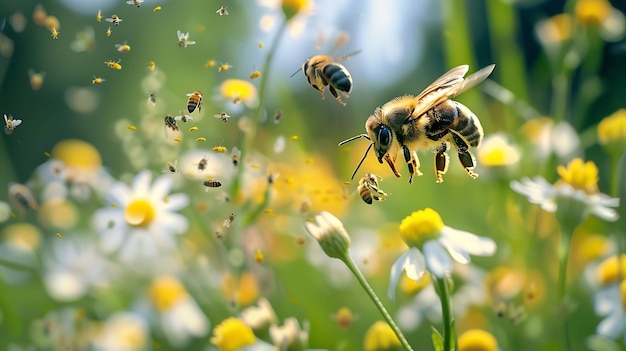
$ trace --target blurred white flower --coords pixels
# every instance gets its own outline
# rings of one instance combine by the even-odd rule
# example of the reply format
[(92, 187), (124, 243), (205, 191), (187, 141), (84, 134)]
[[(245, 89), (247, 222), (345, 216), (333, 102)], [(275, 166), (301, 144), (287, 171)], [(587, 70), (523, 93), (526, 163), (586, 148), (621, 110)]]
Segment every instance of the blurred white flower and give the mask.
[(136, 314), (128, 312), (119, 312), (110, 316), (106, 321), (101, 332), (97, 336), (94, 342), (95, 351), (134, 351), (145, 350), (149, 345), (150, 337), (148, 324), (142, 317)]
[(594, 298), (594, 307), (597, 314), (601, 316), (606, 317), (597, 325), (596, 333), (607, 337), (614, 340), (623, 336), (623, 340), (626, 344), (626, 312), (624, 307), (626, 299), (626, 281), (622, 281), (621, 284), (616, 284), (598, 291)]
[(116, 183), (111, 187), (107, 198), (109, 205), (96, 211), (93, 217), (93, 225), (101, 235), (101, 243), (104, 250), (108, 253), (119, 251), (120, 259), (125, 262), (140, 262), (148, 258), (154, 258), (161, 252), (175, 248), (174, 235), (185, 233), (189, 226), (189, 220), (184, 216), (175, 212), (184, 208), (190, 203), (187, 195), (180, 193), (168, 195), (174, 182), (170, 174), (159, 176), (151, 185), (152, 176), (150, 170), (143, 170), (135, 176), (131, 188), (120, 182)]

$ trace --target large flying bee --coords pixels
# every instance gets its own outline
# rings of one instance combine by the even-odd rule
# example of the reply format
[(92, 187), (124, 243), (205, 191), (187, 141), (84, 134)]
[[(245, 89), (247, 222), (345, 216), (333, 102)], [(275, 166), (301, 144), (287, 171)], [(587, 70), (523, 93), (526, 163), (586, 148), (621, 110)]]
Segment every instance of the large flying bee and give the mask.
[(388, 194), (383, 191), (379, 188), (379, 181), (382, 181), (382, 178), (378, 176), (371, 173), (367, 173), (366, 175), (359, 180), (359, 184), (357, 188), (362, 199), (368, 204), (372, 204), (373, 200), (380, 201), (386, 200), (383, 196), (388, 196)]
[(295, 72), (292, 76), (301, 70), (307, 79), (307, 83), (321, 94), (323, 99), (325, 98), (324, 89), (327, 85), (331, 93), (340, 104), (346, 105), (339, 96), (338, 91), (342, 94), (344, 98), (349, 98), (349, 93), (351, 92), (353, 84), (352, 78), (348, 70), (339, 62), (359, 53), (361, 51), (357, 51), (334, 59), (330, 56), (326, 55), (316, 55), (311, 57), (304, 62), (299, 70)]
[(192, 94), (187, 94), (188, 98), (189, 96), (187, 104), (188, 112), (191, 113), (197, 108), (199, 112), (201, 112), (202, 94), (198, 91), (194, 91)]
[(174, 139), (175, 137), (179, 137), (181, 134), (179, 126), (177, 125), (177, 121), (175, 117), (170, 114), (167, 114), (164, 118), (164, 134), (166, 139)]
[(469, 68), (466, 64), (455, 67), (437, 79), (417, 96), (407, 95), (398, 97), (375, 109), (374, 113), (367, 120), (365, 125), (367, 134), (361, 134), (343, 141), (339, 146), (362, 137), (372, 141), (354, 172), (352, 179), (373, 145), (378, 161), (382, 164), (384, 158), (397, 178), (401, 176), (396, 169), (395, 162), (398, 152), (402, 152), (410, 173), (409, 183), (412, 183), (414, 174), (421, 175), (418, 158), (415, 149), (427, 149), (433, 146), (436, 150), (435, 163), (436, 183), (443, 182), (442, 175), (446, 173), (449, 159), (446, 152), (451, 142), (457, 151), (459, 159), (465, 170), (473, 179), (477, 178), (478, 174), (474, 173), (475, 159), (468, 149), (472, 147), (479, 147), (484, 133), (479, 119), (465, 106), (448, 98), (457, 96), (478, 84), (490, 75), (496, 65), (492, 64), (463, 79)]

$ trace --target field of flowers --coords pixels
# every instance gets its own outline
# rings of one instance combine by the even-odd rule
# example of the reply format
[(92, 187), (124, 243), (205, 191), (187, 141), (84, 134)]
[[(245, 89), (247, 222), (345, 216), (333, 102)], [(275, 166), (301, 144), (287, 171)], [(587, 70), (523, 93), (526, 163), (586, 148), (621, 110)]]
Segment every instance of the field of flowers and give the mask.
[[(626, 193), (626, 22), (624, 2), (601, 0), (389, 0), (246, 0), (28, 0), (0, 2), (0, 109), (4, 131), (0, 137), (0, 350), (294, 350), (439, 350), (482, 351), (511, 350), (626, 350), (626, 211), (620, 200)], [(443, 106), (451, 106), (453, 121), (446, 123)]]

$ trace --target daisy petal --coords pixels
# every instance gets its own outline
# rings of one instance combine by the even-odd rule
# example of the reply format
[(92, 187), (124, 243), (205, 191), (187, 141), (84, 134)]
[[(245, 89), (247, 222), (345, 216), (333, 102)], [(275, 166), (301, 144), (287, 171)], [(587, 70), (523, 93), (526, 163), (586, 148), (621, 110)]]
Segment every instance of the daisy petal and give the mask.
[(621, 308), (615, 310), (610, 314), (603, 320), (598, 324), (596, 332), (601, 335), (605, 336), (611, 339), (616, 339), (626, 328), (626, 317), (623, 312)]
[(419, 250), (412, 248), (397, 259), (392, 266), (390, 273), (390, 280), (388, 290), (388, 297), (393, 301), (395, 297), (395, 289), (403, 272), (406, 271), (407, 276), (411, 279), (418, 280), (425, 274), (425, 262), (424, 257)]
[[(478, 236), (472, 233), (455, 229), (450, 227), (445, 227), (442, 231), (442, 236), (440, 240), (449, 251), (452, 246), (455, 251), (463, 252), (464, 256), (468, 254), (482, 256), (490, 256), (494, 254), (496, 250), (496, 244), (492, 239), (485, 237)], [(465, 262), (459, 261), (461, 263)]]
[(438, 278), (443, 278), (452, 268), (452, 264), (448, 255), (446, 251), (440, 242), (435, 240), (432, 240), (425, 243), (423, 248), (426, 261), (426, 266), (429, 272)]
[(147, 197), (150, 195), (149, 193), (152, 176), (151, 172), (148, 170), (143, 170), (135, 176), (132, 183), (133, 195), (136, 197)]
[(186, 207), (189, 205), (189, 197), (186, 195), (181, 193), (177, 193), (168, 196), (167, 202), (163, 204), (163, 208), (168, 211), (177, 211)]
[(162, 175), (155, 180), (152, 187), (150, 194), (151, 199), (156, 201), (160, 201), (168, 194), (171, 189), (173, 185), (173, 180), (171, 176), (167, 175)]

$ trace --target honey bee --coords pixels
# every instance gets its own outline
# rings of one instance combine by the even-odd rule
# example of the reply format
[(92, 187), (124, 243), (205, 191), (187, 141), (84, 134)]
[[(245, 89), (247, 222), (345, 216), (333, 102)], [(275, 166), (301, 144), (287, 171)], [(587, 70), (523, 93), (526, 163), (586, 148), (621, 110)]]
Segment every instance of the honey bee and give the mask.
[(17, 126), (21, 125), (22, 121), (23, 120), (18, 119), (14, 119), (11, 115), (8, 115), (4, 114), (5, 128), (5, 133), (8, 135), (12, 134), (14, 130)]
[(92, 80), (92, 84), (100, 84), (107, 80), (106, 79), (99, 77), (95, 77), (94, 75), (94, 78)]
[(254, 70), (254, 71), (250, 73), (249, 78), (250, 79), (255, 79), (260, 77), (261, 76), (261, 72), (257, 70)]
[(177, 165), (177, 161), (176, 159), (173, 163), (171, 162), (167, 162), (167, 169), (163, 171), (165, 172), (168, 172), (173, 174), (178, 172)]
[(127, 3), (125, 4), (133, 5), (139, 8), (144, 1), (145, 0), (130, 0), (125, 2)]
[(343, 141), (339, 145), (364, 137), (372, 142), (354, 171), (352, 179), (373, 145), (379, 164), (385, 160), (396, 177), (401, 177), (394, 165), (398, 152), (402, 152), (410, 174), (409, 183), (412, 183), (414, 174), (421, 175), (419, 168), (420, 164), (415, 149), (427, 149), (433, 146), (436, 150), (435, 163), (436, 183), (443, 182), (442, 175), (446, 173), (449, 159), (446, 152), (451, 142), (457, 151), (459, 159), (466, 172), (474, 179), (479, 175), (472, 171), (475, 166), (475, 159), (469, 150), (470, 147), (479, 147), (484, 133), (479, 119), (465, 106), (448, 98), (457, 96), (478, 84), (490, 75), (496, 65), (492, 64), (463, 79), (470, 66), (464, 65), (455, 67), (437, 79), (417, 96), (407, 95), (398, 97), (375, 109), (374, 113), (366, 121), (366, 134), (361, 134)]
[(209, 188), (217, 188), (222, 186), (221, 182), (214, 180), (207, 180), (203, 182), (203, 184), (205, 187), (205, 191), (208, 191)]
[(152, 91), (154, 92), (150, 92), (148, 96), (148, 99), (147, 103), (153, 105), (151, 106), (155, 106), (156, 104), (156, 92)]
[(233, 67), (233, 66), (227, 63), (223, 63), (218, 66), (218, 72), (224, 71), (228, 70)]
[(223, 15), (227, 15), (229, 14), (227, 9), (227, 5), (223, 5), (215, 12), (221, 16)]
[(112, 15), (110, 18), (106, 18), (105, 21), (113, 23), (115, 26), (119, 26), (120, 22), (124, 21), (116, 15)]
[(322, 99), (325, 99), (324, 90), (325, 86), (328, 86), (331, 93), (340, 104), (346, 105), (339, 96), (338, 91), (342, 94), (344, 98), (349, 98), (349, 93), (351, 92), (353, 84), (352, 78), (348, 70), (339, 62), (349, 58), (361, 52), (357, 51), (334, 59), (330, 56), (326, 55), (316, 55), (311, 57), (305, 61), (300, 69), (292, 74), (292, 78), (297, 72), (302, 71), (306, 78), (308, 84), (322, 95)]
[[(205, 157), (198, 162), (197, 167), (198, 171), (203, 171), (205, 170), (208, 163), (208, 159)], [(204, 184), (206, 185), (204, 186), (210, 186), (208, 185)]]
[(18, 183), (9, 183), (8, 194), (10, 199), (13, 204), (20, 212), (23, 215), (27, 207), (37, 211), (38, 208), (38, 203), (33, 194), (31, 190), (26, 186), (22, 184)]
[(275, 112), (273, 119), (274, 123), (277, 124), (281, 121), (283, 113), (282, 109), (277, 109)]
[(185, 114), (184, 115), (182, 111), (180, 111), (180, 115), (178, 115), (174, 117), (176, 121), (180, 121), (184, 123), (189, 122), (187, 121), (193, 120), (193, 117), (190, 116)]
[(236, 217), (237, 216), (233, 213), (230, 213), (228, 217), (224, 220), (223, 225), (224, 227), (229, 228), (232, 224)]
[(122, 68), (121, 63), (120, 65), (121, 60), (116, 61), (108, 60), (110, 61), (105, 61), (104, 64), (108, 67), (114, 69), (121, 70)]
[(179, 30), (177, 30), (178, 44), (179, 47), (183, 47), (185, 48), (189, 45), (194, 45), (197, 43), (194, 41), (189, 40), (189, 33), (184, 33)]
[(176, 120), (172, 115), (168, 114), (164, 117), (164, 130), (165, 138), (168, 139), (168, 134), (172, 133), (176, 135), (180, 135), (180, 130), (176, 123)]
[(122, 44), (115, 44), (115, 48), (116, 48), (118, 52), (129, 52), (131, 49), (130, 45), (129, 45), (125, 42)]
[(216, 114), (212, 117), (217, 118), (223, 119), (221, 120), (224, 122), (228, 122), (228, 120), (231, 116), (226, 113), (226, 112), (222, 112), (218, 114)]
[(383, 191), (379, 188), (379, 181), (382, 181), (382, 178), (378, 176), (371, 173), (367, 173), (366, 175), (359, 180), (359, 184), (357, 188), (359, 194), (365, 203), (369, 204), (373, 204), (373, 200), (380, 201), (386, 200), (383, 196), (388, 196), (388, 194)]
[(196, 107), (200, 113), (201, 112), (202, 94), (198, 91), (194, 91), (193, 93), (189, 94), (186, 95), (190, 98), (188, 98), (187, 107), (189, 113), (193, 113), (195, 111)]
[(232, 148), (231, 155), (232, 162), (234, 167), (236, 167), (239, 165), (239, 161), (241, 154), (241, 152), (236, 146)]

